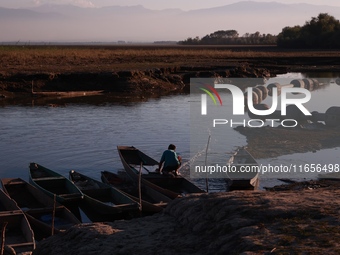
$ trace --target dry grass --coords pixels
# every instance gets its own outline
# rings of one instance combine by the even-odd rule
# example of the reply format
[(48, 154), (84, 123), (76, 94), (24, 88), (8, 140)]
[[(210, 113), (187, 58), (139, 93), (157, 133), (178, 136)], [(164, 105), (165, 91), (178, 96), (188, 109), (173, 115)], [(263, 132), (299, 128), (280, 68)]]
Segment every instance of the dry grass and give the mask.
[(188, 65), (194, 66), (224, 65), (231, 62), (257, 58), (264, 59), (272, 58), (311, 57), (328, 57), (335, 58), (340, 56), (340, 51), (281, 51), (271, 47), (215, 47), (173, 46), (87, 46), (0, 46), (1, 71), (7, 73), (26, 72), (101, 72), (122, 70), (129, 69), (142, 69)]

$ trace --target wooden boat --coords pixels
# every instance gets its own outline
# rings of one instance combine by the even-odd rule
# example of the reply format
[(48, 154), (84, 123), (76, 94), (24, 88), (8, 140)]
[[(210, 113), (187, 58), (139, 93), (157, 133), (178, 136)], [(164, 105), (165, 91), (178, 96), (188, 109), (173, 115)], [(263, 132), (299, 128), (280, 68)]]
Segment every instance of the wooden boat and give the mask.
[(136, 148), (127, 146), (118, 146), (117, 148), (124, 168), (128, 175), (133, 181), (137, 182), (140, 168), (142, 167), (142, 184), (158, 191), (170, 197), (170, 198), (174, 198), (190, 193), (204, 193), (205, 191), (201, 189), (188, 180), (181, 176), (177, 176), (173, 177), (165, 175), (160, 174), (154, 171), (158, 168), (159, 163)]
[(100, 95), (104, 93), (103, 89), (99, 91), (65, 91), (57, 92), (59, 91), (45, 92), (32, 92), (32, 96), (37, 96), (54, 97), (74, 97), (91, 96)]
[(137, 214), (139, 211), (139, 207), (137, 203), (123, 193), (111, 186), (91, 178), (73, 170), (69, 171), (69, 177), (72, 182), (83, 192), (84, 198), (80, 205), (81, 209), (84, 211), (91, 221), (111, 221), (119, 219), (131, 218), (131, 216)]
[[(231, 156), (228, 162), (230, 166), (230, 171), (227, 172), (227, 176), (226, 180), (227, 184), (227, 190), (231, 191), (234, 190), (253, 190), (258, 188), (259, 184), (259, 176), (258, 169), (259, 171), (259, 166), (257, 162), (253, 157), (246, 149), (245, 147), (240, 147), (242, 148), (237, 149), (235, 153)], [(252, 169), (252, 171), (244, 172), (245, 169), (249, 170)]]
[(69, 202), (70, 203), (79, 201), (83, 196), (82, 192), (68, 179), (60, 174), (47, 168), (35, 163), (31, 163), (29, 170), (29, 182), (34, 186), (42, 190), (51, 197), (53, 198), (56, 193), (56, 200), (62, 204)]
[[(139, 203), (139, 194), (138, 185), (135, 184), (130, 180), (126, 178), (122, 177), (117, 174), (107, 171), (101, 171), (101, 178), (102, 182), (110, 185), (118, 189), (125, 194), (135, 201)], [(160, 193), (158, 197), (163, 196), (162, 200), (158, 200), (153, 198), (153, 197), (148, 195), (145, 189), (141, 189), (142, 205), (142, 212), (153, 213), (162, 211), (166, 206), (171, 200), (170, 198)]]
[[(35, 234), (36, 239), (39, 240), (51, 236), (52, 233), (58, 233), (67, 229), (74, 225), (81, 223), (70, 210), (57, 202), (55, 204), (53, 199), (43, 192), (27, 182), (19, 178), (2, 178), (1, 183), (4, 190), (17, 204), (25, 214)], [(53, 220), (53, 228), (52, 225), (52, 218)]]
[(5, 254), (30, 254), (36, 247), (34, 235), (33, 231), (24, 213), (20, 209), (17, 205), (4, 191), (0, 189), (0, 226), (2, 227), (1, 231), (5, 230), (3, 237), (5, 241), (4, 248)]
[(56, 201), (64, 205), (79, 219), (81, 219), (79, 210), (78, 205), (81, 201), (83, 197), (83, 194), (69, 179), (54, 171), (35, 163), (30, 163), (29, 170), (29, 182), (34, 186), (46, 193), (49, 196), (53, 198), (56, 197)]
[(77, 97), (90, 96), (101, 95), (105, 92), (104, 90), (92, 91), (43, 91), (41, 92), (33, 91), (33, 80), (32, 82), (31, 95), (34, 97), (39, 97), (37, 96), (44, 97)]

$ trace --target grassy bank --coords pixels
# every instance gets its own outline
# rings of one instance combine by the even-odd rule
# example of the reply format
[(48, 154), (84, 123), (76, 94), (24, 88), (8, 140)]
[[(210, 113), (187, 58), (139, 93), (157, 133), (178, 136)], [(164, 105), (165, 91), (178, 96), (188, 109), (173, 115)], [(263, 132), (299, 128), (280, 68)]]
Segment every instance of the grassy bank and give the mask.
[(11, 98), (30, 95), (33, 86), (35, 92), (46, 91), (92, 91), (102, 90), (112, 93), (127, 93), (139, 96), (162, 95), (187, 91), (190, 78), (225, 77), (267, 77), (289, 72), (338, 72), (340, 68), (340, 51), (283, 50), (273, 46), (204, 46), (136, 45), (86, 46), (82, 45), (56, 46), (52, 45), (36, 46), (9, 46), (1, 45), (0, 50), (0, 97), (5, 98)]
[(229, 65), (236, 61), (250, 61), (256, 59), (263, 60), (305, 58), (318, 58), (337, 59), (340, 55), (340, 51), (300, 51), (302, 50), (291, 51), (281, 50), (275, 47), (226, 46), (146, 46), (141, 46), (0, 46), (1, 70), (1, 74), (11, 74), (21, 72), (31, 73), (42, 72), (98, 72), (153, 68), (179, 66), (187, 65), (196, 66)]

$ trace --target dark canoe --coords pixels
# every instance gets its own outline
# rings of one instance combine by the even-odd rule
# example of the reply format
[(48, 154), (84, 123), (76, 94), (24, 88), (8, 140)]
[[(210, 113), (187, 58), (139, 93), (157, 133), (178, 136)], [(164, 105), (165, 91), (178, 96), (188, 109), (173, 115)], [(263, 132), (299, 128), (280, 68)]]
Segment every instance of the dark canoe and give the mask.
[(81, 223), (71, 211), (57, 202), (55, 204), (53, 199), (43, 192), (27, 182), (19, 178), (2, 178), (1, 183), (4, 190), (17, 204), (25, 214), (35, 234), (36, 239), (39, 240), (51, 236), (52, 232), (52, 218), (53, 220), (53, 233), (58, 233), (69, 228), (74, 225)]
[(63, 204), (67, 204), (75, 202), (79, 202), (82, 199), (83, 195), (82, 193), (69, 179), (54, 171), (35, 163), (31, 163), (29, 169), (29, 182), (34, 186), (43, 191), (51, 197), (54, 198), (54, 195), (56, 195), (56, 199), (59, 203)]
[[(138, 185), (134, 184), (131, 180), (120, 176), (114, 173), (107, 171), (101, 171), (101, 178), (102, 182), (110, 185), (114, 187), (124, 193), (128, 196), (135, 201), (139, 203), (139, 192)], [(171, 199), (163, 194), (159, 193), (157, 197), (162, 197), (162, 199), (158, 200), (148, 194), (147, 189), (141, 189), (142, 207), (142, 211), (148, 213), (153, 213), (162, 211), (166, 207), (167, 203), (171, 201)]]
[(69, 177), (72, 182), (83, 192), (84, 198), (80, 205), (81, 209), (83, 210), (90, 220), (94, 222), (103, 221), (112, 221), (122, 219), (126, 219), (130, 218), (135, 215), (139, 212), (139, 207), (137, 203), (125, 194), (111, 186), (91, 178), (73, 170), (69, 171)]
[(81, 219), (80, 210), (79, 212), (78, 204), (82, 201), (83, 195), (81, 191), (67, 178), (56, 172), (40, 165), (35, 163), (30, 163), (29, 170), (29, 183), (46, 193), (49, 196), (53, 198), (56, 196), (56, 201), (64, 205), (79, 219)]
[(174, 177), (160, 174), (155, 171), (159, 164), (160, 163), (153, 159), (134, 147), (124, 146), (118, 146), (117, 148), (123, 165), (125, 170), (129, 176), (133, 181), (137, 182), (139, 177), (138, 178), (139, 171), (142, 165), (142, 183), (146, 186), (150, 187), (172, 198), (176, 198), (176, 197), (191, 193), (204, 193), (205, 191), (201, 189), (188, 180), (181, 176)]
[(25, 253), (30, 254), (35, 248), (35, 240), (33, 231), (25, 215), (22, 211), (12, 199), (0, 188), (0, 225), (2, 228), (6, 222), (7, 224), (6, 229), (4, 234), (5, 240), (4, 249), (6, 254), (16, 254)]
[[(227, 176), (228, 176), (226, 180), (227, 184), (227, 188), (229, 191), (236, 190), (253, 190), (258, 188), (259, 184), (259, 173), (256, 171), (259, 169), (259, 165), (252, 155), (247, 151), (245, 147), (240, 147), (242, 148), (237, 149), (235, 153), (231, 156), (228, 162), (231, 170), (227, 172)], [(250, 172), (243, 172), (246, 168)]]

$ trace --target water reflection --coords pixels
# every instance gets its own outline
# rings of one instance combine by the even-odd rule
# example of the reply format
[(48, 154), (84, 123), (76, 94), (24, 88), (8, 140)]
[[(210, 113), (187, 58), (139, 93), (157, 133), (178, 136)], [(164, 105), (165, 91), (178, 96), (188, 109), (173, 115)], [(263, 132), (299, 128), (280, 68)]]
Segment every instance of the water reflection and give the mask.
[(0, 100), (0, 106), (14, 105), (21, 106), (43, 106), (58, 107), (62, 107), (70, 105), (93, 105), (97, 106), (116, 105), (124, 105), (128, 106), (135, 103), (142, 103), (151, 100), (159, 99), (159, 97), (154, 97), (134, 96), (135, 97), (120, 95), (119, 96), (108, 94), (104, 94), (102, 95), (91, 96), (77, 97), (41, 97), (21, 96), (13, 98), (4, 98)]
[(161, 157), (161, 153), (171, 143), (176, 144), (179, 152), (183, 155), (184, 161), (189, 159), (189, 120), (188, 96), (179, 95), (166, 97), (159, 99), (149, 99), (147, 103), (133, 102), (102, 103), (100, 107), (82, 102), (69, 104), (65, 107), (25, 106), (7, 106), (0, 109), (0, 117), (2, 122), (0, 126), (0, 160), (2, 164), (0, 171), (1, 177), (17, 177), (26, 178), (29, 162), (34, 161), (67, 175), (69, 170), (74, 169), (88, 174), (97, 179), (100, 171), (107, 170), (119, 171), (122, 167), (116, 148), (117, 145), (134, 145), (157, 159)]

